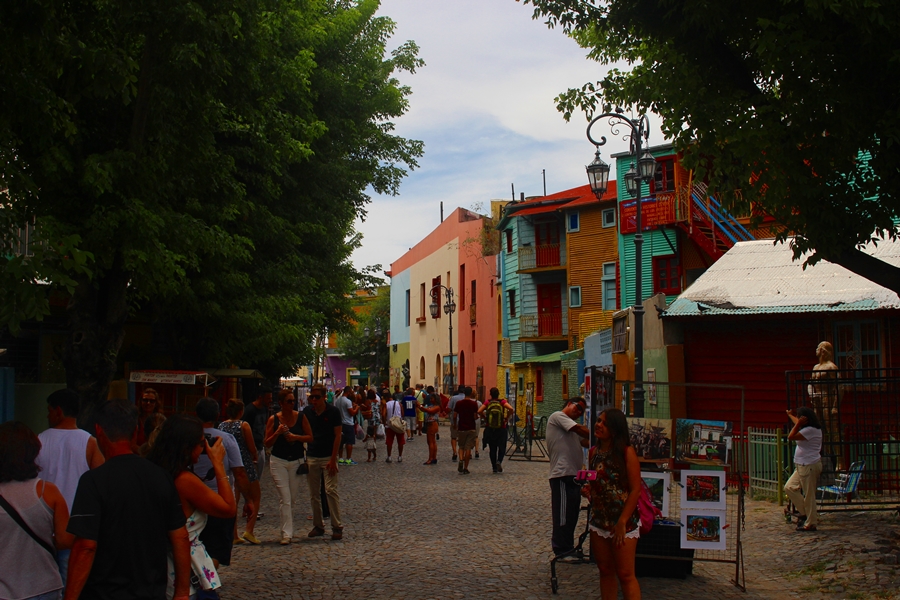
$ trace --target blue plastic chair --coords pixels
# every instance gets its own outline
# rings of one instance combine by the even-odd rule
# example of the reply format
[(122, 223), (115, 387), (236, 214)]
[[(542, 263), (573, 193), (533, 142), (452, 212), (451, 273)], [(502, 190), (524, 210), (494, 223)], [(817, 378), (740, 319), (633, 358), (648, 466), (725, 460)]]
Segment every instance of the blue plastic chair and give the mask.
[(859, 461), (851, 464), (850, 468), (847, 473), (838, 475), (836, 485), (818, 487), (816, 490), (822, 493), (822, 500), (826, 499), (826, 494), (833, 496), (835, 502), (840, 499), (845, 499), (848, 503), (856, 493), (860, 478), (865, 466), (865, 461)]

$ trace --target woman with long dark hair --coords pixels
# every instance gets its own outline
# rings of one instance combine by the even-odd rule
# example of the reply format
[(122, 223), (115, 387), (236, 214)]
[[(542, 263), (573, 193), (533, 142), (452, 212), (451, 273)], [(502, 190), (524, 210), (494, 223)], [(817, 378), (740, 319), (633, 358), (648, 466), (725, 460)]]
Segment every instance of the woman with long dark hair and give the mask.
[[(231, 398), (226, 405), (226, 413), (227, 419), (218, 425), (217, 429), (233, 435), (238, 444), (249, 483), (249, 493), (247, 498), (255, 507), (259, 507), (261, 495), (259, 476), (255, 468), (258, 458), (257, 450), (253, 439), (250, 424), (242, 420), (244, 412), (244, 403), (239, 399)], [(239, 538), (237, 534), (237, 521), (234, 527), (234, 544), (246, 542), (257, 545), (261, 543), (254, 534), (257, 517), (257, 510), (252, 510), (247, 518), (246, 530)], [(239, 504), (239, 491), (235, 489), (235, 502)]]
[(799, 512), (796, 531), (813, 532), (817, 530), (816, 487), (818, 478), (822, 471), (821, 453), (823, 436), (821, 425), (814, 410), (809, 407), (801, 407), (795, 413), (790, 410), (786, 412), (794, 425), (787, 438), (797, 443), (794, 456), (795, 471), (784, 486), (784, 491)]
[(591, 547), (596, 558), (600, 576), (601, 599), (614, 600), (617, 596), (617, 589), (620, 585), (625, 600), (635, 600), (641, 597), (639, 584), (635, 576), (635, 558), (640, 522), (637, 506), (641, 491), (640, 465), (634, 449), (630, 444), (626, 416), (619, 409), (607, 409), (600, 414), (593, 429), (598, 443), (591, 449), (589, 458), (590, 468), (598, 473), (596, 479), (590, 483), (591, 514), (590, 519)]
[[(199, 589), (208, 590), (218, 589), (221, 585), (214, 563), (207, 552), (199, 536), (206, 524), (208, 515), (219, 518), (233, 518), (236, 513), (236, 504), (224, 466), (225, 447), (217, 438), (211, 447), (204, 437), (202, 422), (194, 416), (176, 414), (171, 416), (163, 425), (148, 458), (172, 475), (187, 520), (186, 525), (191, 544), (191, 562), (194, 575), (191, 585), (191, 594), (197, 593)], [(213, 474), (218, 484), (218, 493), (209, 488), (191, 469), (203, 452), (208, 455), (213, 467)], [(166, 596), (171, 599), (173, 591), (172, 585), (174, 574), (170, 554), (169, 583)]]

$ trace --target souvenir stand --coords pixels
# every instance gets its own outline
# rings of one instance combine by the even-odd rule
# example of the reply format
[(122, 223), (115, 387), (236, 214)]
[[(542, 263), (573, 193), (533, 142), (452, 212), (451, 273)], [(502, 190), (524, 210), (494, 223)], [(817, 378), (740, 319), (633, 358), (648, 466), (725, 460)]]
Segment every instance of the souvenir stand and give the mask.
[(145, 388), (153, 388), (157, 393), (162, 407), (162, 411), (166, 416), (176, 413), (193, 413), (197, 401), (210, 393), (210, 388), (216, 381), (207, 371), (134, 370), (129, 373), (129, 387), (133, 389), (133, 398), (137, 399), (141, 397)]

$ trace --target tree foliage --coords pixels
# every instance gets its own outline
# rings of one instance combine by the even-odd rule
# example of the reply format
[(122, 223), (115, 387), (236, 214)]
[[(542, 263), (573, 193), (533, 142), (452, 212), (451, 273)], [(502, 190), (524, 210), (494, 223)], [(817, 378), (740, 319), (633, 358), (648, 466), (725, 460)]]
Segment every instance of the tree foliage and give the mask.
[(367, 370), (370, 374), (370, 384), (388, 380), (386, 376), (389, 367), (389, 355), (386, 343), (390, 324), (390, 285), (376, 288), (374, 299), (365, 298), (356, 300), (356, 320), (349, 329), (339, 335), (337, 339), (338, 348), (342, 356), (357, 368)]
[(685, 155), (685, 160), (734, 211), (746, 212), (754, 204), (797, 233), (792, 243), (796, 259), (806, 253), (809, 264), (825, 257), (900, 293), (900, 271), (869, 257), (858, 248), (869, 241), (897, 237), (896, 221), (900, 214), (897, 190), (900, 177), (900, 48), (894, 40), (900, 21), (900, 4), (883, 2), (849, 1), (674, 2), (670, 0), (523, 0), (535, 6), (535, 16), (564, 29), (603, 64), (626, 63), (631, 69), (612, 68), (603, 80), (561, 93), (556, 102), (567, 119), (580, 108), (590, 115), (600, 104), (617, 104), (659, 114), (663, 131)]
[(108, 0), (76, 4), (47, 0), (25, 0), (0, 6), (0, 27), (8, 48), (0, 56), (0, 174), (9, 195), (0, 234), (9, 246), (15, 226), (33, 219), (45, 235), (46, 255), (27, 260), (28, 269), (13, 269), (16, 259), (6, 258), (0, 277), (4, 298), (15, 298), (16, 309), (1, 313), (5, 324), (46, 314), (45, 296), (56, 288), (69, 295), (66, 367), (69, 384), (90, 402), (101, 398), (116, 367), (125, 319), (137, 309), (152, 310), (177, 360), (195, 367), (241, 363), (267, 367), (273, 377), (309, 360), (313, 335), (325, 327), (345, 328), (350, 308), (346, 297), (360, 276), (349, 264), (349, 255), (359, 242), (352, 223), (368, 201), (367, 186), (380, 193), (396, 193), (406, 168), (414, 168), (423, 144), (394, 135), (391, 120), (406, 112), (409, 91), (392, 76), (396, 70), (414, 70), (422, 64), (411, 41), (386, 56), (385, 48), (394, 23), (376, 15), (378, 0), (174, 0), (167, 2)]

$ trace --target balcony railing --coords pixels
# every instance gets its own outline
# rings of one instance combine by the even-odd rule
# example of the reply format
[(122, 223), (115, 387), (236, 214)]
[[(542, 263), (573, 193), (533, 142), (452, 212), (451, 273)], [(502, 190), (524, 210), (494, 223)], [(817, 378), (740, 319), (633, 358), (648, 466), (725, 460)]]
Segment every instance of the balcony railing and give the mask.
[(561, 260), (560, 243), (535, 246), (523, 246), (518, 249), (519, 255), (519, 269), (523, 270), (539, 268), (561, 266)]
[(550, 313), (552, 314), (532, 315), (525, 315), (520, 318), (520, 338), (559, 337), (568, 335), (568, 331), (567, 324), (563, 321), (563, 317), (562, 313)]

